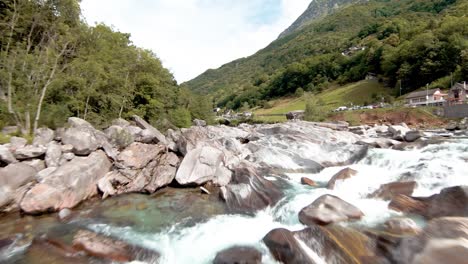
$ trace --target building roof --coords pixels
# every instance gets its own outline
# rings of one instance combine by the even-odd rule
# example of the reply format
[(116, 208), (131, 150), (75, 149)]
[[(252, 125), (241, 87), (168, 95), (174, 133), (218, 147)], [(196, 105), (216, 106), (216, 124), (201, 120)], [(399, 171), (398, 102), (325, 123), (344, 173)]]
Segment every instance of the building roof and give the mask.
[(464, 89), (468, 91), (468, 86), (464, 85), (466, 84), (460, 83), (456, 83), (451, 89), (451, 90), (460, 89)]
[(429, 95), (433, 95), (436, 92), (441, 90), (438, 88), (436, 89), (426, 90), (414, 92), (411, 93), (406, 96), (407, 99), (413, 98), (424, 97), (429, 94)]

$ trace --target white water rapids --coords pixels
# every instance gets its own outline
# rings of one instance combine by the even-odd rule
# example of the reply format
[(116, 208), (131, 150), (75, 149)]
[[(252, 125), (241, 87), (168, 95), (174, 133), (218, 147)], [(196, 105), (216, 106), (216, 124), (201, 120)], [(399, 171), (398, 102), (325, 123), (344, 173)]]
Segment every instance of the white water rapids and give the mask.
[[(289, 186), (285, 191), (285, 196), (276, 206), (258, 212), (255, 216), (233, 215), (223, 215), (214, 217), (207, 221), (191, 227), (183, 227), (175, 223), (171, 228), (159, 233), (138, 233), (130, 227), (121, 228), (103, 224), (93, 224), (88, 227), (96, 231), (115, 236), (127, 241), (157, 250), (161, 253), (160, 263), (211, 263), (217, 252), (235, 245), (256, 247), (264, 253), (263, 263), (275, 263), (267, 248), (262, 242), (262, 238), (272, 229), (282, 227), (292, 230), (300, 230), (305, 227), (298, 220), (298, 212), (323, 194), (333, 194), (354, 205), (361, 209), (365, 215), (361, 221), (349, 224), (372, 226), (380, 225), (389, 218), (400, 214), (388, 209), (388, 202), (380, 200), (366, 198), (368, 194), (372, 193), (383, 184), (410, 178), (417, 181), (418, 186), (413, 195), (418, 196), (426, 196), (434, 194), (447, 187), (467, 184), (468, 170), (468, 139), (457, 139), (440, 144), (430, 145), (420, 149), (401, 151), (386, 149), (371, 149), (365, 158), (356, 164), (348, 166), (358, 171), (357, 176), (337, 183), (335, 190), (329, 190), (325, 188), (317, 188), (301, 185), (300, 181), (301, 177), (307, 177), (319, 183), (326, 183), (333, 175), (344, 167), (330, 167), (316, 174), (289, 174)], [(310, 249), (309, 254), (319, 263), (326, 263)], [(274, 177), (267, 177), (271, 180), (281, 180)]]

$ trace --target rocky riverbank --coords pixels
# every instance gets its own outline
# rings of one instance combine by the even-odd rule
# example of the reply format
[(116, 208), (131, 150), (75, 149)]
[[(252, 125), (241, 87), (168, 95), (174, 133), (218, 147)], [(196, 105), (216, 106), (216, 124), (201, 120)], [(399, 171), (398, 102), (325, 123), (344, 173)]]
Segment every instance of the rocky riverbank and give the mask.
[[(447, 136), (468, 136), (464, 120), (456, 125), (457, 132), (437, 131), (414, 131), (405, 125), (349, 127), (346, 123), (324, 123), (292, 122), (268, 125), (241, 125), (235, 128), (223, 126), (204, 126), (203, 122), (191, 128), (162, 133), (137, 116), (130, 122), (120, 119), (103, 131), (99, 131), (86, 121), (70, 117), (67, 128), (54, 131), (46, 128), (39, 130), (31, 146), (22, 138), (13, 137), (10, 143), (0, 146), (0, 158), (3, 167), (0, 171), (0, 210), (10, 222), (21, 214), (30, 219), (50, 217), (46, 215), (56, 212), (61, 222), (82, 221), (91, 215), (82, 211), (90, 202), (95, 209), (101, 202), (96, 199), (117, 200), (127, 194), (140, 193), (154, 197), (155, 204), (166, 200), (172, 205), (166, 214), (173, 214), (181, 209), (191, 213), (174, 216), (175, 223), (206, 211), (206, 217), (229, 214), (255, 215), (259, 212), (280, 205), (288, 195), (289, 181), (294, 174), (313, 175), (332, 167), (344, 168), (323, 183), (302, 176), (302, 182), (312, 189), (326, 187), (332, 191), (338, 183), (354, 180), (360, 172), (346, 167), (364, 161), (371, 149), (396, 149), (402, 152), (444, 142)], [(295, 214), (303, 230), (274, 229), (263, 240), (272, 257), (285, 263), (365, 263), (424, 263), (435, 254), (448, 254), (454, 250), (466, 255), (467, 247), (460, 241), (467, 238), (468, 232), (466, 220), (468, 196), (466, 187), (445, 188), (440, 194), (424, 198), (411, 196), (418, 185), (418, 180), (409, 174), (397, 181), (384, 184), (366, 195), (375, 199), (388, 200), (390, 209), (408, 214), (417, 214), (431, 221), (423, 230), (410, 219), (390, 219), (383, 229), (349, 227), (340, 224), (365, 218), (365, 213), (352, 203), (334, 195), (324, 194)], [(8, 252), (23, 245), (27, 252), (46, 250), (62, 258), (85, 263), (90, 260), (126, 262), (136, 260), (152, 263), (165, 259), (164, 253), (141, 245), (121, 241), (111, 232), (98, 234), (87, 225), (79, 225), (66, 232), (69, 239), (57, 239), (51, 232), (23, 236), (27, 231), (21, 230), (19, 240), (12, 237), (0, 238), (0, 251)], [(233, 263), (241, 261), (261, 262), (263, 252), (246, 245), (240, 247), (226, 248), (214, 259), (214, 263)], [(452, 231), (435, 235), (430, 239), (424, 238), (439, 226)], [(136, 205), (143, 215), (151, 213), (147, 205)], [(441, 247), (434, 244), (442, 238), (451, 243)], [(192, 204), (202, 209), (198, 213), (191, 208)], [(460, 162), (466, 166), (467, 159)]]

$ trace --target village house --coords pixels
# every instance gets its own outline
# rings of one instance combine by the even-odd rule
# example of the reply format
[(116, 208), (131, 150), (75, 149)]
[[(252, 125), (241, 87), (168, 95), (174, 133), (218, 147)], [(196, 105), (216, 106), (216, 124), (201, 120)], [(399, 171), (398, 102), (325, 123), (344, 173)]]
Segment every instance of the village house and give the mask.
[(442, 93), (442, 91), (439, 88), (435, 89), (412, 92), (405, 97), (406, 99), (407, 105), (412, 106), (442, 106), (446, 100), (447, 94)]
[(467, 103), (468, 101), (468, 88), (465, 81), (462, 85), (462, 83), (458, 83), (453, 86), (450, 90), (448, 96), (448, 100), (449, 104), (456, 104)]

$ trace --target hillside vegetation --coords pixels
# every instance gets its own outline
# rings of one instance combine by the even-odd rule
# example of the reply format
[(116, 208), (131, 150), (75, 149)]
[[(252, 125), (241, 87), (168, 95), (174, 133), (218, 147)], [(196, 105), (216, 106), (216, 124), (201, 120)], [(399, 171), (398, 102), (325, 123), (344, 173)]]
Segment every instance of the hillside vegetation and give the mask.
[(43, 125), (53, 127), (62, 126), (69, 116), (81, 117), (99, 126), (107, 124), (113, 119), (119, 117), (127, 118), (133, 114), (138, 114), (159, 127), (190, 126), (192, 118), (208, 118), (212, 107), (200, 97), (194, 97), (191, 92), (178, 86), (172, 74), (164, 68), (154, 53), (134, 46), (128, 34), (117, 32), (103, 23), (90, 28), (80, 18), (79, 0), (39, 1), (0, 0), (0, 127), (6, 125), (17, 125), (24, 133), (28, 133)]
[[(334, 83), (343, 84), (355, 82), (364, 79), (368, 72), (376, 73), (381, 81), (391, 88), (395, 87), (393, 92), (395, 96), (401, 83), (403, 93), (411, 92), (429, 83), (433, 87), (448, 88), (452, 77), (454, 82), (465, 80), (468, 75), (468, 18), (466, 14), (468, 10), (468, 2), (460, 0), (415, 0), (372, 0), (367, 2), (345, 7), (322, 19), (313, 22), (301, 30), (288, 35), (273, 42), (266, 48), (247, 58), (243, 58), (227, 64), (216, 70), (210, 70), (185, 84), (192, 90), (201, 94), (210, 94), (219, 106), (234, 109), (257, 106), (264, 106), (269, 100), (294, 94), (299, 87), (306, 91), (317, 93), (327, 89)], [(350, 51), (344, 56), (342, 51)]]

